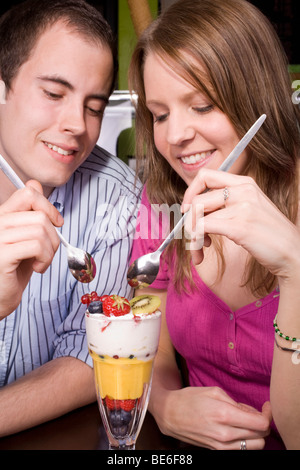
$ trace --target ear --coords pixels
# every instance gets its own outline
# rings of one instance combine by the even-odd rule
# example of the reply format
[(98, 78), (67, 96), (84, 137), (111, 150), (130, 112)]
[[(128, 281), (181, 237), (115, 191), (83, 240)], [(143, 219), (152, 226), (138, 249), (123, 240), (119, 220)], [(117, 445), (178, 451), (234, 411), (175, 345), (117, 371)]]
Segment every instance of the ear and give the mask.
[(0, 80), (0, 104), (6, 104), (6, 86), (3, 80)]

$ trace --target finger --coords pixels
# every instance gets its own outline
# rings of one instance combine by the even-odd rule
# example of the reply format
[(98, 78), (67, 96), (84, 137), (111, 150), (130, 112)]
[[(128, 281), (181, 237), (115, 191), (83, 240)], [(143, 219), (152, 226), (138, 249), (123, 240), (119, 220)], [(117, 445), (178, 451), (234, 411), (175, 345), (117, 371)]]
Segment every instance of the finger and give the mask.
[(36, 212), (23, 212), (16, 214), (9, 214), (0, 218), (0, 224), (4, 229), (0, 231), (1, 260), (1, 264), (11, 266), (12, 270), (17, 268), (21, 261), (33, 258), (32, 263), (32, 268), (38, 272), (44, 272), (51, 262), (56, 251), (59, 245), (59, 239), (53, 226), (45, 214)]
[[(253, 430), (248, 428), (248, 416), (241, 417), (241, 420), (238, 426), (234, 426), (232, 421), (223, 424), (223, 427), (219, 427), (216, 433), (210, 437), (216, 441), (215, 444), (216, 448), (221, 449), (236, 450), (240, 450), (241, 445), (241, 441), (246, 441), (248, 450), (263, 449), (265, 445), (265, 438), (270, 434), (269, 421), (267, 418), (264, 423), (256, 423)], [(245, 413), (258, 416), (262, 414), (255, 410), (249, 410), (245, 411), (247, 407), (243, 407), (244, 414)]]
[[(195, 430), (184, 436), (184, 440), (194, 445), (219, 450), (241, 450), (241, 442), (246, 440), (246, 446), (247, 450), (262, 450), (265, 446), (265, 439), (269, 434), (269, 432), (255, 432), (250, 430), (237, 428), (230, 428), (230, 426), (225, 425), (220, 427), (214, 428), (214, 432), (204, 436), (195, 428)], [(183, 441), (181, 434), (176, 437)]]
[(222, 417), (221, 421), (225, 424), (228, 424), (233, 427), (257, 431), (269, 431), (269, 423), (263, 413), (251, 406), (243, 403), (237, 402), (232, 398), (223, 390), (217, 387), (212, 388), (207, 388), (209, 395), (212, 399), (220, 401), (222, 404), (226, 403), (226, 408), (223, 408)]
[(199, 439), (199, 437), (196, 433), (190, 436), (175, 435), (176, 438), (182, 441), (186, 442), (191, 445), (209, 449), (212, 450), (241, 450), (241, 444), (244, 440), (246, 444), (246, 450), (260, 450), (264, 449), (265, 445), (265, 438), (261, 437), (257, 438), (248, 438), (246, 439), (242, 437), (239, 439), (227, 442), (222, 442), (221, 440), (217, 440), (212, 437), (203, 439), (202, 435)]
[(49, 240), (56, 251), (59, 243), (59, 239), (55, 229), (54, 229), (53, 225), (45, 214), (40, 211), (31, 211), (27, 212), (10, 213), (0, 218), (1, 222), (0, 239), (2, 243), (14, 243), (19, 241), (39, 238), (42, 240)]
[(264, 403), (262, 409), (262, 414), (271, 422), (273, 418), (272, 414), (271, 403), (268, 401)]
[[(224, 447), (219, 450), (260, 450), (264, 449), (265, 445), (265, 439), (263, 438), (259, 438), (253, 439), (249, 438), (245, 439), (241, 438), (236, 441), (229, 443)], [(245, 449), (242, 449), (242, 442), (245, 442)]]
[(24, 188), (17, 191), (4, 203), (0, 207), (0, 214), (7, 214), (12, 212), (27, 211), (41, 211), (45, 213), (53, 225), (60, 226), (63, 224), (63, 219), (61, 215), (53, 205), (37, 190), (31, 186), (31, 184), (36, 185), (37, 182), (30, 182), (30, 184)]
[(42, 243), (51, 245), (55, 252), (59, 245), (59, 239), (51, 223), (49, 228), (44, 226), (40, 224), (30, 224), (26, 225), (22, 224), (12, 227), (6, 228), (0, 231), (0, 243), (3, 245), (10, 245), (24, 241), (35, 240), (40, 240)]
[(43, 189), (41, 183), (36, 180), (30, 180), (25, 183), (26, 188), (27, 187), (31, 187), (32, 188), (36, 191), (43, 195)]
[(194, 203), (191, 208), (186, 218), (184, 228), (185, 238), (186, 240), (185, 245), (185, 249), (190, 252), (193, 264), (197, 265), (201, 263), (204, 257), (202, 249), (205, 241), (204, 230), (203, 216), (204, 214), (203, 209), (203, 205), (197, 204)]
[(185, 234), (186, 238), (194, 241), (198, 240), (202, 243), (201, 248), (204, 241), (204, 225), (203, 221), (204, 211), (204, 207), (201, 201), (199, 203), (199, 197), (194, 200), (186, 217), (184, 227)]
[(5, 252), (1, 261), (1, 265), (5, 266), (7, 273), (14, 271), (18, 267), (22, 261), (28, 260), (32, 260), (32, 269), (37, 272), (42, 273), (46, 270), (51, 263), (55, 252), (49, 244), (41, 244), (39, 240), (26, 240), (21, 242), (6, 246)]
[(199, 210), (193, 208), (198, 206), (203, 208), (203, 213), (207, 214), (211, 213), (228, 206), (229, 203), (231, 205), (237, 202), (238, 198), (237, 196), (240, 192), (240, 186), (238, 186), (233, 189), (229, 187), (225, 187), (221, 189), (215, 189), (203, 194), (194, 197), (191, 206), (193, 211), (197, 211), (199, 214)]
[(206, 234), (204, 234), (204, 246), (206, 247), (210, 247), (212, 241), (211, 240), (210, 236)]
[(206, 168), (199, 171), (190, 185), (187, 189), (184, 196), (182, 204), (182, 210), (186, 212), (187, 205), (191, 203), (195, 195), (198, 195), (207, 189), (221, 189), (227, 186), (235, 186), (239, 184), (255, 184), (253, 179), (247, 176), (237, 175), (230, 173), (207, 169)]
[(204, 256), (203, 249), (199, 249), (195, 248), (196, 249), (191, 248), (189, 249), (191, 256), (191, 260), (195, 267), (202, 263)]
[[(255, 409), (244, 404), (238, 403), (237, 405), (233, 405), (236, 409), (232, 411), (232, 416), (230, 424), (237, 429), (239, 429), (243, 432), (244, 430), (248, 432), (254, 432), (256, 437), (258, 432), (262, 436), (266, 436), (269, 432), (269, 420), (267, 416)], [(249, 434), (249, 437), (253, 437), (253, 434)]]

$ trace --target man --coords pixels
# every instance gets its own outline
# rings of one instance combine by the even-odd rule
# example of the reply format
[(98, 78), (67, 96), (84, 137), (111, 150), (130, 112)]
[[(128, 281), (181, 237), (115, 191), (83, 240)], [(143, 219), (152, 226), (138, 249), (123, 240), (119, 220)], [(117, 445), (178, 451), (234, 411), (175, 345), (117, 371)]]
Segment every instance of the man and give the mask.
[[(0, 170), (0, 397), (3, 406), (0, 407), (0, 436), (14, 433), (58, 416), (95, 400), (92, 364), (85, 339), (84, 308), (80, 301), (82, 294), (95, 290), (100, 294), (129, 295), (126, 274), (140, 189), (134, 182), (134, 174), (120, 161), (95, 146), (100, 130), (103, 113), (114, 85), (116, 69), (113, 38), (109, 27), (97, 10), (81, 0), (29, 0), (5, 14), (0, 21), (0, 103), (0, 152), (26, 185), (24, 189), (18, 191)], [(97, 277), (89, 284), (83, 284), (76, 281), (68, 269), (65, 249), (60, 245), (54, 224), (70, 243), (91, 252), (97, 266)]]

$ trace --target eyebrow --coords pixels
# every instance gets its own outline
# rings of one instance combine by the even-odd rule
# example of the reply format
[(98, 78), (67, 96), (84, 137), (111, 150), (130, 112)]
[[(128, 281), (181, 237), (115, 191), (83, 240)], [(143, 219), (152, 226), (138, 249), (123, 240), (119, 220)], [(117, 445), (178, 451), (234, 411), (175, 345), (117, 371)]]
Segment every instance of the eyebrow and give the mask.
[[(46, 82), (48, 81), (56, 83), (61, 85), (67, 88), (72, 91), (74, 91), (74, 87), (71, 83), (64, 79), (58, 76), (37, 76), (38, 80), (44, 81)], [(107, 104), (109, 101), (109, 99), (107, 95), (103, 94), (99, 93), (101, 94), (93, 94), (89, 96), (89, 98), (103, 101)]]
[[(183, 95), (182, 98), (184, 101), (188, 101), (192, 99), (198, 98), (200, 97), (205, 99), (207, 98), (205, 94), (201, 91), (196, 89), (188, 92)], [(164, 105), (164, 103), (158, 100), (152, 99), (148, 100), (146, 100), (146, 105)]]

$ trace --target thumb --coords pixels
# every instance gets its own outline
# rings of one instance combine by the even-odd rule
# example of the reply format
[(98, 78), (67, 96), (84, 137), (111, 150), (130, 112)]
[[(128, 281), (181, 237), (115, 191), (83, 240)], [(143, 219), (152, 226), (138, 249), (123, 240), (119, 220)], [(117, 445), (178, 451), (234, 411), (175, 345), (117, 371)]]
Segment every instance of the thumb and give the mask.
[(34, 189), (41, 194), (43, 194), (43, 189), (41, 184), (36, 180), (33, 180), (33, 179), (26, 182), (25, 186), (30, 187)]
[[(202, 250), (205, 240), (204, 228), (203, 205), (197, 205), (193, 206), (188, 206), (189, 211), (186, 218), (184, 225), (184, 232), (186, 240), (185, 248), (190, 252), (193, 264), (196, 265), (200, 264), (202, 261), (204, 256)], [(182, 210), (185, 211), (188, 207), (182, 207)]]
[[(56, 208), (49, 202), (48, 202), (46, 198), (43, 198), (48, 206), (45, 206), (45, 211), (48, 215), (50, 219), (55, 226), (62, 226), (64, 221), (63, 222), (63, 218)], [(41, 183), (36, 180), (31, 179), (33, 180), (28, 180), (25, 185), (26, 187), (30, 187), (43, 196), (43, 189)]]
[(267, 417), (270, 423), (272, 420), (272, 416), (271, 403), (268, 401), (264, 403), (262, 407), (262, 414)]

